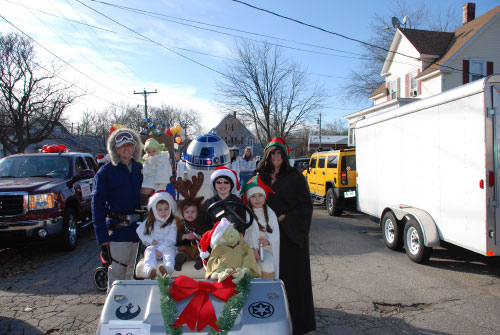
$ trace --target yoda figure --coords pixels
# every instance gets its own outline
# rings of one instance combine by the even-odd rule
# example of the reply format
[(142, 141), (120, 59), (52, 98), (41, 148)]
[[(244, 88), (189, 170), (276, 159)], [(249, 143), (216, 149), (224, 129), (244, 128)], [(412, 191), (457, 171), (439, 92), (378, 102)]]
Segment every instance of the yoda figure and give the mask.
[[(200, 245), (202, 251), (201, 256), (205, 258), (210, 255), (208, 259), (205, 278), (221, 282), (231, 275), (234, 283), (238, 283), (247, 272), (253, 277), (260, 277), (260, 269), (256, 261), (253, 251), (243, 237), (226, 218), (224, 218), (216, 224), (212, 230), (206, 232), (203, 236)], [(213, 249), (209, 255), (207, 251), (209, 245)]]

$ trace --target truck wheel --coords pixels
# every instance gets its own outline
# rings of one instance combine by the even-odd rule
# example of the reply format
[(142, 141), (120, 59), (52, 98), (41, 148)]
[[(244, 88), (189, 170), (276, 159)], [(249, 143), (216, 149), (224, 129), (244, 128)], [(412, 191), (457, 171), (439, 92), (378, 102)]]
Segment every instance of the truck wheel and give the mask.
[(63, 223), (63, 228), (61, 236), (60, 244), (60, 248), (65, 251), (71, 251), (76, 248), (77, 240), (77, 226), (76, 222), (75, 213), (72, 208), (66, 208), (64, 212)]
[(332, 187), (327, 190), (326, 197), (326, 207), (328, 212), (330, 216), (339, 216), (342, 214), (343, 210), (342, 208), (338, 208), (338, 205), (337, 198)]
[(400, 250), (403, 245), (403, 240), (402, 236), (403, 231), (401, 222), (399, 222), (391, 211), (386, 212), (382, 218), (381, 227), (382, 232), (384, 239), (385, 244), (389, 249), (394, 250)]
[(431, 247), (426, 247), (424, 244), (424, 240), (422, 231), (418, 223), (409, 220), (405, 227), (404, 232), (404, 244), (407, 256), (414, 262), (422, 264), (427, 262), (430, 256), (432, 249)]

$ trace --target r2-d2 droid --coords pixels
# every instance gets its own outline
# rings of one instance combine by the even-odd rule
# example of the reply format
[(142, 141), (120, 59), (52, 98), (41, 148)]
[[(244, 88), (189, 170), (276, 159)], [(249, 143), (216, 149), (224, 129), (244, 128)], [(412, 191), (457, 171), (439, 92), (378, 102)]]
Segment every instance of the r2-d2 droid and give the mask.
[(198, 191), (197, 196), (203, 196), (205, 200), (211, 197), (215, 194), (210, 183), (210, 176), (217, 167), (223, 166), (230, 167), (230, 155), (228, 145), (218, 136), (213, 132), (208, 134), (202, 135), (191, 142), (188, 147), (186, 153), (184, 153), (183, 160), (179, 162), (177, 176), (191, 181), (192, 176), (197, 176), (199, 171), (204, 174), (204, 183), (201, 189)]

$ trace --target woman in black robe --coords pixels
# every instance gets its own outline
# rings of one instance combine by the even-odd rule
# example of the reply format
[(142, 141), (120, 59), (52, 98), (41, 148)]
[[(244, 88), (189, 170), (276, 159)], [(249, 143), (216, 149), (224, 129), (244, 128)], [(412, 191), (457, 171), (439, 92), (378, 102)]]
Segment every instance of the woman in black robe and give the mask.
[(313, 207), (310, 192), (304, 176), (295, 168), (291, 167), (288, 160), (289, 150), (287, 143), (282, 138), (275, 138), (266, 146), (263, 159), (259, 162), (258, 171), (263, 181), (273, 189), (276, 194), (269, 194), (267, 203), (275, 212), (278, 217), (280, 232), (280, 278), (284, 283), (287, 294), (293, 329), (293, 334), (303, 334), (316, 329), (313, 299), (309, 252), (309, 232), (311, 223)]

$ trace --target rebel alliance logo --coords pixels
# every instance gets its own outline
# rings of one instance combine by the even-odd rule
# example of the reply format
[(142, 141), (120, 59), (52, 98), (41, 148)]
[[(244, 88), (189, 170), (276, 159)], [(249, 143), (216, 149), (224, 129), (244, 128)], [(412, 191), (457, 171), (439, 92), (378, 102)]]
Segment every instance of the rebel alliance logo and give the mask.
[[(122, 320), (129, 320), (134, 318), (139, 315), (141, 310), (140, 306), (137, 306), (136, 310), (132, 312), (132, 310), (134, 306), (131, 302), (127, 305), (122, 305), (116, 309), (116, 317)], [(122, 313), (122, 307), (126, 307), (126, 311)]]
[(274, 313), (274, 306), (266, 302), (260, 302), (256, 302), (250, 305), (248, 309), (250, 314), (254, 317), (257, 318), (267, 318), (273, 315)]

